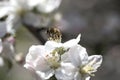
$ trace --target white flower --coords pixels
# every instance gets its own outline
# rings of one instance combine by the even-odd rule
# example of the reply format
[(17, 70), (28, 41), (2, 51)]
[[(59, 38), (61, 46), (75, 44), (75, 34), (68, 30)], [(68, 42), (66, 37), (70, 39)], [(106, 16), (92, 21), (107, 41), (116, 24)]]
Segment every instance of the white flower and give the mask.
[(46, 47), (44, 46), (39, 45), (41, 46), (32, 46), (29, 50), (29, 52), (27, 56), (26, 57), (26, 64), (24, 66), (29, 69), (29, 68), (33, 68), (36, 72), (41, 77), (44, 79), (49, 79), (52, 75), (53, 77), (54, 73), (56, 73), (56, 71), (60, 66), (60, 55), (56, 52), (53, 51), (52, 53), (52, 50), (46, 49)]
[[(96, 55), (88, 56), (88, 55), (85, 48), (79, 45), (77, 45), (73, 47), (69, 49), (69, 50), (66, 54), (65, 52), (65, 57), (67, 55), (68, 56), (68, 60), (65, 61), (69, 61), (76, 67), (71, 69), (73, 72), (70, 73), (74, 73), (74, 76), (71, 78), (74, 80), (89, 80), (90, 78), (90, 76), (94, 76), (94, 74), (93, 73), (97, 71), (97, 68), (101, 65), (102, 61), (102, 56), (100, 55)], [(71, 72), (66, 72), (68, 71), (64, 69), (64, 71), (67, 73), (64, 73), (68, 76), (67, 74)]]
[[(55, 74), (55, 76), (63, 75), (62, 74), (61, 70), (64, 70), (65, 67), (69, 65), (70, 65), (71, 69), (73, 66), (72, 67), (71, 63), (63, 63), (61, 59), (62, 54), (64, 54), (67, 50), (68, 49), (73, 46), (77, 45), (80, 39), (80, 35), (75, 39), (73, 39), (68, 41), (64, 43), (59, 43), (52, 41), (48, 41), (44, 44), (46, 45), (39, 45), (30, 47), (29, 51), (26, 57), (26, 64), (23, 66), (27, 68), (27, 69), (31, 69), (31, 68), (35, 70), (37, 74), (41, 76), (44, 79), (48, 79)], [(66, 58), (62, 58), (63, 60)]]
[(39, 0), (37, 8), (40, 12), (45, 13), (51, 13), (53, 11), (58, 8), (62, 0)]

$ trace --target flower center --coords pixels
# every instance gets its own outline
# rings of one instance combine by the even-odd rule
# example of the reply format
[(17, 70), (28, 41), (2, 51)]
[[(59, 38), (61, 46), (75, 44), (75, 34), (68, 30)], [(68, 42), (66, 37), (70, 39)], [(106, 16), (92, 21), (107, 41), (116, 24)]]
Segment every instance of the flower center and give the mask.
[(50, 55), (48, 55), (46, 56), (48, 64), (49, 64), (51, 68), (56, 69), (60, 66), (60, 63), (59, 56), (56, 52), (54, 56), (51, 52)]
[(81, 74), (82, 73), (85, 74), (89, 74), (90, 76), (94, 76), (94, 74), (90, 73), (94, 71), (94, 68), (90, 65), (86, 65), (84, 66), (80, 69)]
[(62, 47), (58, 47), (60, 48), (55, 48), (50, 54), (46, 56), (48, 64), (49, 64), (51, 68), (56, 69), (59, 67), (60, 67), (61, 57), (61, 55), (65, 53), (67, 51)]
[(52, 53), (54, 56), (56, 52), (57, 53), (60, 55), (64, 54), (67, 50), (66, 51), (64, 47), (57, 47), (59, 48), (55, 48)]

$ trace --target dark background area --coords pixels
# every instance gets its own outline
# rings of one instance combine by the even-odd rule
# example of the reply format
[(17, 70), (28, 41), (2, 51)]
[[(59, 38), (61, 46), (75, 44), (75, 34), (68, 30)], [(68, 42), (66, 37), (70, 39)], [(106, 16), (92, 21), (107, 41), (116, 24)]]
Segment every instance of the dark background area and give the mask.
[(100, 67), (97, 73), (94, 73), (97, 75), (90, 80), (119, 80), (120, 78), (120, 68), (119, 70), (120, 64), (120, 1), (118, 0), (73, 0), (64, 0), (60, 8), (61, 12), (62, 11), (65, 21), (66, 19), (67, 28), (64, 32), (63, 30), (63, 39), (65, 40), (73, 38), (79, 34), (80, 32), (82, 35), (80, 43), (83, 46), (87, 48), (87, 53), (88, 51), (89, 55), (94, 54), (99, 54), (103, 55), (103, 62), (102, 67)]

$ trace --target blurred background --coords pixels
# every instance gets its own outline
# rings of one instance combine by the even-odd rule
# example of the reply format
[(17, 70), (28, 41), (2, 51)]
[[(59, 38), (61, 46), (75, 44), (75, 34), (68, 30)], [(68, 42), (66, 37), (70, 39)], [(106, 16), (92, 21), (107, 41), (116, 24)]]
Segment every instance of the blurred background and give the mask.
[[(62, 42), (64, 42), (70, 39), (78, 37), (76, 36), (81, 33), (82, 35), (80, 42), (81, 45), (86, 48), (89, 55), (98, 54), (103, 55), (103, 61), (102, 65), (95, 74), (96, 75), (90, 79), (93, 80), (120, 80), (120, 0), (74, 0), (63, 0), (60, 6), (57, 11), (56, 15), (54, 16), (58, 17), (54, 19), (56, 19), (55, 25), (59, 25), (57, 27), (61, 30), (62, 34)], [(17, 54), (22, 54), (22, 58), (23, 60), (26, 55), (30, 46), (32, 45), (39, 44), (44, 44), (44, 40), (43, 42), (39, 40), (39, 36), (35, 36), (34, 31), (32, 31), (29, 29), (25, 27), (21, 27), (17, 29), (16, 34), (15, 48)], [(7, 65), (4, 65), (4, 67), (0, 68), (0, 80), (35, 80), (34, 77), (30, 76), (32, 75), (29, 71), (25, 70), (22, 66), (23, 63), (24, 65), (24, 60), (19, 64), (15, 64), (9, 69), (8, 70), (8, 66), (11, 66), (11, 64)], [(43, 38), (45, 41), (46, 39), (46, 33), (44, 29), (40, 34)], [(9, 63), (8, 60), (7, 63)]]

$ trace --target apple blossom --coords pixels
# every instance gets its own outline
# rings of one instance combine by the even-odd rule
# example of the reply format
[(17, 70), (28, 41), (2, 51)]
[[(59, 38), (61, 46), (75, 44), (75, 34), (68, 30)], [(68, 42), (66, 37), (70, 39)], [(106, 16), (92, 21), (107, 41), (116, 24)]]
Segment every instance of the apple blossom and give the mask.
[(25, 67), (28, 69), (34, 69), (38, 75), (44, 79), (48, 79), (55, 74), (55, 76), (62, 75), (61, 71), (60, 73), (61, 69), (62, 69), (66, 68), (64, 67), (70, 65), (70, 67), (73, 67), (71, 63), (67, 63), (61, 62), (65, 60), (65, 58), (62, 58), (62, 55), (71, 47), (77, 45), (80, 40), (80, 35), (75, 39), (73, 39), (68, 41), (64, 43), (60, 43), (59, 41), (59, 43), (54, 41), (48, 41), (44, 44), (46, 45), (35, 45), (31, 46), (28, 53), (26, 57), (26, 62), (24, 66)]
[(66, 72), (63, 74), (68, 76), (68, 75), (66, 75), (70, 73), (74, 75), (72, 77), (70, 76), (72, 80), (89, 80), (90, 78), (90, 76), (94, 76), (94, 74), (93, 73), (97, 71), (97, 68), (101, 65), (102, 61), (102, 56), (100, 55), (96, 55), (88, 56), (88, 55), (85, 48), (79, 45), (78, 45), (71, 47), (68, 52), (67, 52), (63, 55), (68, 57), (66, 61), (64, 62), (69, 61), (75, 66), (70, 70), (73, 72), (69, 72), (65, 69), (62, 71)]

